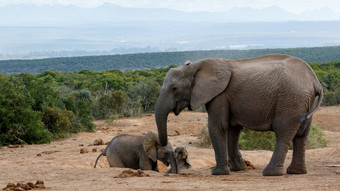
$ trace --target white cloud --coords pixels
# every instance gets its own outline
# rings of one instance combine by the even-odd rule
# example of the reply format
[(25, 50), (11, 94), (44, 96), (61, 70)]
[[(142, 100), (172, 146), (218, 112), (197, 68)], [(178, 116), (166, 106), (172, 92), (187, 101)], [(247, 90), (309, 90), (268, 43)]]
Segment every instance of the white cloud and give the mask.
[(234, 7), (250, 7), (259, 9), (271, 6), (276, 6), (295, 13), (300, 13), (306, 10), (313, 10), (322, 8), (327, 7), (336, 12), (340, 13), (340, 0), (208, 0), (187, 0), (183, 1), (179, 0), (0, 0), (0, 5), (3, 6), (9, 4), (27, 4), (32, 3), (40, 5), (53, 5), (57, 4), (64, 5), (75, 5), (83, 7), (96, 7), (101, 5), (106, 2), (112, 3), (123, 6), (128, 7), (158, 8), (166, 8), (185, 11), (203, 11), (220, 12), (228, 10)]

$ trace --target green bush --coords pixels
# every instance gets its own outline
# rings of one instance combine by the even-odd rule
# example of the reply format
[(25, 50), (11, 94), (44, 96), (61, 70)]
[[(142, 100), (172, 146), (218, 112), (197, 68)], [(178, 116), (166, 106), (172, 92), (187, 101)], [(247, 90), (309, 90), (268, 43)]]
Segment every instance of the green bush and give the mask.
[(23, 86), (16, 86), (2, 75), (0, 75), (0, 145), (17, 144), (23, 144), (42, 143), (46, 143), (50, 142), (51, 138), (51, 133), (44, 129), (42, 122), (40, 121), (41, 113), (38, 111), (34, 111), (32, 108), (34, 101), (26, 91), (24, 91)]
[(56, 108), (48, 107), (47, 107), (43, 109), (42, 123), (43, 121), (45, 128), (55, 135), (55, 137), (63, 137), (65, 133), (66, 134), (71, 132), (71, 121), (74, 117), (74, 115), (71, 111), (65, 110), (60, 110)]
[(308, 138), (307, 145), (306, 144), (307, 149), (311, 149), (327, 147), (329, 142), (329, 141), (326, 140), (325, 135), (321, 128), (317, 125), (316, 126), (312, 125), (311, 128)]
[(73, 132), (77, 132), (86, 131), (90, 132), (94, 131), (94, 129), (95, 125), (92, 122), (94, 118), (93, 117), (91, 108), (93, 103), (92, 98), (88, 96), (84, 96), (84, 94), (80, 93), (79, 94), (75, 94), (76, 98), (75, 99), (75, 103), (76, 113), (74, 119), (73, 121), (72, 119), (72, 126)]
[[(274, 132), (269, 131), (265, 132), (253, 131), (254, 130), (245, 129), (241, 132), (240, 139), (240, 149), (243, 150), (273, 150), (275, 149), (276, 139)], [(307, 143), (307, 149), (311, 149), (318, 148), (327, 147), (328, 143), (328, 141), (326, 140), (324, 132), (321, 130), (319, 126), (315, 126), (313, 125), (310, 132)], [(199, 137), (201, 140), (201, 146), (206, 147), (212, 147), (208, 129), (207, 127), (204, 127), (199, 135)]]
[(265, 150), (275, 150), (276, 138), (274, 133), (270, 131), (264, 132), (255, 131), (244, 128), (240, 136), (240, 149), (243, 150), (254, 150), (258, 149)]

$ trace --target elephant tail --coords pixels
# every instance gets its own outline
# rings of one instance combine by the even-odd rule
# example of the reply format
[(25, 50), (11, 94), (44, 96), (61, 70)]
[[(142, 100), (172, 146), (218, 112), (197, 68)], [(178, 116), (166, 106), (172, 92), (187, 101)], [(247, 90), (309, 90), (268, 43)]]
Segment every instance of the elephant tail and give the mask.
[(96, 165), (98, 161), (101, 156), (106, 156), (106, 152), (107, 148), (106, 146), (105, 150), (100, 153), (95, 162), (94, 168), (96, 168)]
[(301, 123), (311, 118), (312, 116), (317, 110), (321, 105), (323, 97), (323, 90), (321, 86), (320, 88), (318, 88), (315, 92), (315, 97), (318, 97), (318, 101), (317, 102), (316, 107), (314, 107), (312, 111), (309, 113), (302, 114), (299, 118), (299, 122)]

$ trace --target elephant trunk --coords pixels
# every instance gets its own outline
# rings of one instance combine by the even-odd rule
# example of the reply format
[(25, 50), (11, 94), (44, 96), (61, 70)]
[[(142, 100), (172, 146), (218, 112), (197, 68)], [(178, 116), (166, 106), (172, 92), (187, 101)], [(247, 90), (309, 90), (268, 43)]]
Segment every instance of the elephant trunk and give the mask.
[(175, 174), (179, 173), (178, 170), (178, 168), (176, 160), (174, 157), (174, 153), (172, 151), (171, 156), (170, 164), (171, 166), (170, 173), (174, 173)]
[(167, 135), (167, 122), (169, 111), (170, 109), (167, 108), (171, 108), (166, 106), (166, 101), (162, 101), (162, 97), (165, 97), (163, 96), (158, 99), (155, 111), (155, 118), (157, 126), (158, 131), (159, 143), (162, 146), (166, 146), (168, 142)]

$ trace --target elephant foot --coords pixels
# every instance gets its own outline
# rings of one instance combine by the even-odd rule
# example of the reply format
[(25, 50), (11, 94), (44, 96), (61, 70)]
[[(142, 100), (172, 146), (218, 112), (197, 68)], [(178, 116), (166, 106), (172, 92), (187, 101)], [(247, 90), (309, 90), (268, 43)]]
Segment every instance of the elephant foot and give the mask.
[(231, 162), (230, 167), (229, 167), (231, 171), (237, 171), (244, 170), (246, 167), (246, 165), (244, 161), (243, 160), (239, 162)]
[(298, 168), (294, 167), (291, 165), (287, 168), (287, 173), (290, 174), (306, 174), (307, 172), (306, 168), (305, 166), (299, 167)]
[(227, 165), (225, 166), (217, 166), (212, 169), (211, 174), (214, 175), (229, 175), (230, 173), (229, 167)]
[(284, 167), (269, 167), (267, 166), (263, 171), (263, 173), (262, 171), (263, 176), (282, 176), (284, 171), (283, 168)]

